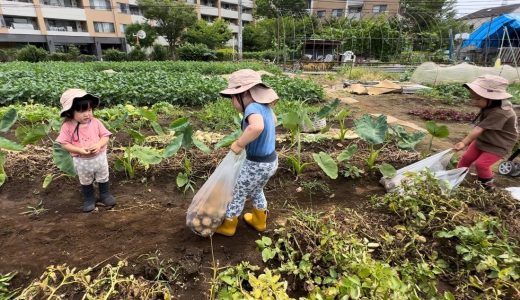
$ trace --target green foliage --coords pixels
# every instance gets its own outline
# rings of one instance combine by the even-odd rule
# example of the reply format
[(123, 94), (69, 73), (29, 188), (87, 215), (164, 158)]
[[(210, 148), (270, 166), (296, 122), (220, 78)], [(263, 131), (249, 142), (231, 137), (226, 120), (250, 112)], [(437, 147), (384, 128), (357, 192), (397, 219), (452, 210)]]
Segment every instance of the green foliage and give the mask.
[(227, 130), (234, 130), (235, 126), (234, 119), (238, 114), (236, 110), (233, 106), (230, 99), (226, 98), (221, 98), (216, 101), (208, 103), (203, 106), (202, 110), (198, 110), (193, 114), (203, 122), (202, 126), (204, 129), (208, 129), (216, 131)]
[(369, 156), (367, 160), (367, 164), (369, 168), (373, 168), (380, 152), (384, 146), (376, 150), (374, 146), (382, 144), (385, 140), (388, 129), (388, 124), (386, 119), (386, 115), (381, 115), (375, 118), (365, 114), (360, 118), (354, 121), (355, 127), (355, 131), (359, 136), (360, 138), (369, 143), (371, 151)]
[(53, 52), (48, 55), (48, 60), (51, 61), (70, 61), (70, 56), (65, 53), (59, 52)]
[(163, 158), (163, 154), (160, 150), (147, 146), (133, 145), (129, 147), (124, 147), (124, 153), (118, 157), (115, 163), (115, 169), (118, 171), (124, 171), (127, 176), (131, 179), (135, 178), (136, 169), (139, 165), (144, 167), (146, 171), (150, 165), (157, 164), (161, 162)]
[(352, 68), (352, 66), (345, 65), (340, 68), (341, 69), (337, 72), (342, 75), (348, 75), (348, 79), (353, 80), (373, 81), (392, 80), (398, 80), (398, 74), (390, 73), (385, 72), (380, 70), (363, 67), (356, 67)]
[(513, 97), (510, 100), (515, 104), (520, 104), (520, 84), (516, 83), (514, 83), (510, 85), (509, 84), (508, 91)]
[(53, 161), (56, 166), (64, 173), (70, 176), (75, 176), (76, 172), (73, 164), (73, 160), (71, 156), (67, 151), (62, 148), (60, 144), (56, 143), (53, 143)]
[(441, 85), (437, 85), (432, 87), (432, 89), (425, 89), (418, 92), (418, 94), (436, 99), (442, 101), (443, 103), (453, 105), (468, 102), (470, 95), (468, 89), (461, 84), (443, 84)]
[(130, 61), (142, 61), (147, 60), (147, 58), (146, 53), (142, 50), (140, 46), (135, 46), (128, 54), (127, 59)]
[(44, 208), (42, 199), (36, 206), (27, 206), (27, 210), (21, 213), (23, 215), (34, 216), (38, 216), (48, 211), (48, 209)]
[(9, 286), (10, 286), (10, 282), (16, 275), (16, 273), (9, 273), (5, 274), (0, 274), (0, 299), (5, 300), (9, 300), (13, 299), (17, 295), (16, 291), (10, 291)]
[(349, 163), (349, 162), (353, 156), (358, 150), (357, 144), (351, 144), (336, 157), (337, 163), (334, 160), (329, 154), (322, 152), (318, 154), (312, 154), (314, 160), (323, 171), (332, 179), (337, 179), (339, 171), (344, 177), (359, 178), (364, 171)]
[(332, 179), (337, 179), (338, 175), (338, 167), (331, 156), (324, 152), (317, 153), (319, 154), (313, 153), (312, 155), (314, 159), (316, 162), (325, 173)]
[(305, 101), (310, 103), (317, 102), (324, 99), (324, 93), (323, 88), (319, 85), (310, 80), (306, 80), (297, 78), (291, 78), (283, 76), (265, 76), (262, 78), (265, 83), (276, 91), (278, 95), (281, 99), (287, 99), (301, 101)]
[(197, 21), (197, 16), (194, 5), (187, 4), (185, 1), (171, 0), (138, 0), (138, 4), (144, 15), (148, 19), (157, 21), (156, 30), (159, 35), (164, 36), (170, 47), (171, 52), (175, 54), (175, 48), (184, 32), (188, 28), (194, 25)]
[(186, 43), (178, 47), (177, 52), (178, 57), (180, 60), (191, 61), (208, 61), (216, 59), (216, 53), (210, 49), (204, 44), (194, 44)]
[(397, 145), (400, 149), (407, 150), (414, 150), (415, 146), (422, 141), (425, 136), (425, 132), (416, 131), (412, 133), (408, 133), (404, 128), (399, 125), (395, 125), (397, 126), (390, 127), (392, 133), (396, 136), (397, 140)]
[(80, 54), (77, 59), (79, 63), (80, 62), (94, 62), (98, 60), (97, 56), (93, 55)]
[(270, 1), (266, 0), (256, 0), (255, 5), (254, 15), (257, 17), (275, 18), (279, 16), (291, 16), (298, 17), (306, 15), (307, 3), (303, 0), (274, 0)]
[(45, 61), (47, 60), (48, 53), (45, 49), (39, 48), (33, 45), (28, 45), (19, 50), (17, 56), (17, 60), (22, 61), (31, 62), (33, 63)]
[(210, 24), (203, 20), (198, 20), (194, 26), (189, 27), (184, 36), (184, 40), (189, 43), (194, 44), (204, 44), (210, 49), (215, 49), (225, 45), (225, 43), (233, 37), (231, 30), (229, 29), (228, 22), (221, 18)]
[(16, 60), (16, 58), (17, 54), (16, 49), (0, 49), (0, 62), (8, 62)]
[(432, 148), (433, 139), (436, 138), (445, 138), (449, 136), (449, 131), (446, 125), (439, 125), (434, 121), (428, 121), (425, 123), (427, 131), (429, 132), (431, 136), (429, 144), (428, 153), (430, 153)]
[(13, 108), (9, 108), (5, 114), (4, 113), (1, 120), (0, 118), (0, 132), (7, 132), (16, 121), (18, 117), (17, 109)]
[(159, 61), (163, 61), (168, 60), (169, 56), (168, 50), (165, 46), (158, 44), (154, 44), (153, 47), (153, 49), (150, 55), (150, 60)]
[(125, 34), (126, 39), (128, 43), (132, 46), (137, 46), (137, 39), (136, 35), (139, 30), (143, 30), (146, 34), (146, 37), (143, 39), (139, 39), (139, 45), (144, 48), (152, 46), (157, 37), (157, 32), (154, 27), (145, 22), (146, 23), (134, 23), (130, 24), (126, 27)]
[(105, 51), (104, 50), (103, 58), (104, 60), (109, 61), (117, 62), (126, 61), (128, 58), (128, 56), (126, 52), (124, 52), (114, 49), (109, 49)]

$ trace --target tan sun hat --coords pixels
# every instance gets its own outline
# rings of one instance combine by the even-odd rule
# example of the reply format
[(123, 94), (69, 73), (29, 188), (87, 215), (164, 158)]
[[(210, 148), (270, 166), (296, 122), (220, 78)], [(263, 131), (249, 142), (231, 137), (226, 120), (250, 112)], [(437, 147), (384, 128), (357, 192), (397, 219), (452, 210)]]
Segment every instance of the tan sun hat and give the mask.
[(509, 83), (508, 80), (502, 77), (494, 75), (485, 75), (477, 77), (473, 82), (464, 84), (464, 86), (470, 89), (481, 97), (492, 100), (504, 100), (512, 97), (512, 95), (507, 92), (507, 88)]
[(92, 97), (92, 99), (94, 103), (94, 107), (98, 106), (100, 101), (99, 98), (93, 95), (86, 92), (85, 90), (81, 89), (67, 89), (62, 95), (60, 99), (60, 101), (62, 108), (60, 112), (60, 116), (63, 116), (63, 113), (71, 109), (74, 99), (84, 97), (88, 95), (88, 96)]
[(232, 73), (229, 78), (228, 83), (228, 88), (220, 92), (221, 95), (225, 97), (230, 97), (233, 95), (240, 94), (244, 92), (249, 90), (254, 101), (256, 102), (265, 104), (273, 102), (279, 98), (275, 91), (262, 82), (261, 75), (257, 72), (253, 70), (249, 69), (242, 69)]

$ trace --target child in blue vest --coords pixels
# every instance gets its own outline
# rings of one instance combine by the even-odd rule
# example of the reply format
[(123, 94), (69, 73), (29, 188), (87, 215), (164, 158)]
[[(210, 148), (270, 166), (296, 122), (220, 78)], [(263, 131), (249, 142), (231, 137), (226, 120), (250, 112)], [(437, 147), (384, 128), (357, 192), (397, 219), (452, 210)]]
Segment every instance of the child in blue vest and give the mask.
[(260, 232), (266, 230), (267, 210), (267, 202), (263, 190), (269, 179), (276, 172), (278, 165), (278, 159), (275, 149), (275, 134), (276, 118), (270, 106), (278, 100), (276, 92), (264, 84), (259, 73), (249, 69), (242, 69), (231, 74), (228, 83), (228, 88), (220, 92), (222, 96), (231, 98), (234, 107), (243, 114), (242, 127), (243, 133), (231, 146), (231, 150), (237, 154), (246, 149), (246, 159), (241, 168), (233, 192), (233, 198), (228, 206), (223, 224), (215, 232), (227, 236), (233, 236), (236, 230), (238, 219), (243, 210), (247, 195), (251, 198), (254, 207), (252, 212), (244, 214), (244, 221)]

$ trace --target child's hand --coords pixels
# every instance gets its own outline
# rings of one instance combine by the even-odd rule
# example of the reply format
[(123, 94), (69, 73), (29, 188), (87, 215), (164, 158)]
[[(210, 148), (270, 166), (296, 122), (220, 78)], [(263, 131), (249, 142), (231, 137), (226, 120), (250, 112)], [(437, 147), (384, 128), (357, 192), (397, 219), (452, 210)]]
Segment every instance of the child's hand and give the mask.
[(457, 143), (453, 146), (453, 150), (458, 151), (462, 150), (463, 148), (464, 150), (465, 144), (463, 142), (459, 142)]
[(95, 144), (87, 148), (86, 150), (89, 151), (89, 154), (98, 154), (100, 152), (101, 148), (98, 143)]
[(238, 155), (244, 148), (240, 146), (239, 145), (237, 141), (236, 141), (234, 142), (233, 142), (231, 146), (230, 147), (230, 148), (234, 153)]
[(78, 154), (86, 156), (91, 154), (89, 150), (85, 148), (79, 148), (78, 150)]

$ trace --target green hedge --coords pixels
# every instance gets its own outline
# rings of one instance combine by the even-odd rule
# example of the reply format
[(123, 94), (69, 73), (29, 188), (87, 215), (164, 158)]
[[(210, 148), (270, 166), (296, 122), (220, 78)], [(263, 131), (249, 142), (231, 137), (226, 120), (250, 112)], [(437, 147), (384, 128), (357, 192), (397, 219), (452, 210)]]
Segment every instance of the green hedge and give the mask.
[[(162, 101), (174, 104), (185, 105), (201, 105), (219, 99), (219, 91), (227, 87), (227, 82), (223, 77), (214, 75), (205, 75), (194, 72), (167, 72), (162, 70), (125, 72), (110, 74), (85, 70), (50, 70), (37, 68), (33, 70), (13, 70), (0, 72), (0, 105), (6, 105), (32, 100), (37, 103), (59, 106), (59, 99), (62, 92), (68, 88), (82, 88), (101, 97), (104, 104), (108, 106), (125, 103), (131, 103), (135, 105), (149, 105)], [(312, 82), (299, 79), (294, 79), (284, 76), (267, 77), (263, 80), (277, 91), (281, 99), (294, 100), (319, 100), (323, 98), (323, 89)]]

